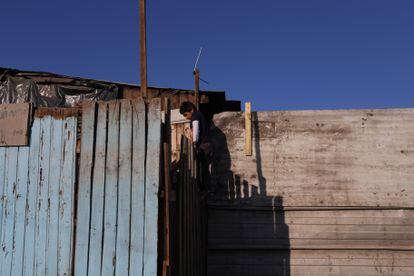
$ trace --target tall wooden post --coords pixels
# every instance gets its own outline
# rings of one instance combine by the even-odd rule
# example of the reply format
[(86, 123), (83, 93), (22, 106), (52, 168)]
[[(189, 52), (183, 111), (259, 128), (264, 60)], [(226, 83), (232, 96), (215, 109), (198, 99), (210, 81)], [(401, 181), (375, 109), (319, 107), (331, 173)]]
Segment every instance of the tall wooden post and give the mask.
[(146, 0), (140, 0), (139, 8), (140, 10), (140, 67), (141, 89), (141, 93), (144, 98), (147, 98), (148, 95), (147, 90), (147, 61), (146, 40)]
[(196, 69), (194, 70), (195, 84), (195, 97), (196, 107), (198, 111), (199, 109), (199, 101), (200, 103), (199, 96), (199, 87), (200, 77), (200, 73), (198, 69)]
[(251, 108), (251, 104), (250, 102), (246, 102), (245, 105), (245, 155), (247, 156), (251, 156), (252, 154), (252, 121)]

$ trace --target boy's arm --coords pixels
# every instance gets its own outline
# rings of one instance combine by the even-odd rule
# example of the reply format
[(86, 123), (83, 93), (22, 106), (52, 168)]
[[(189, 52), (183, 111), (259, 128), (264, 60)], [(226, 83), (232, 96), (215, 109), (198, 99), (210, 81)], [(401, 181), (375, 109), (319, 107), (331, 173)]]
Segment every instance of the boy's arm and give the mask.
[(199, 121), (195, 120), (192, 123), (192, 139), (193, 143), (197, 143), (199, 139)]

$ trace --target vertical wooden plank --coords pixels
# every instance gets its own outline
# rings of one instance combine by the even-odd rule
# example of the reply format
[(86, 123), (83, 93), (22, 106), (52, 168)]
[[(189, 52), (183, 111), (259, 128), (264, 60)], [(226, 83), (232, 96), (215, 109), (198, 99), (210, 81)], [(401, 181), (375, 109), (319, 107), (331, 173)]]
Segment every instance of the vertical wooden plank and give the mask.
[(104, 199), (105, 185), (106, 148), (107, 138), (107, 103), (104, 102), (99, 103), (97, 123), (97, 131), (95, 149), (95, 162), (93, 176), (92, 205), (90, 238), (89, 261), (88, 275), (92, 276), (94, 275), (98, 276), (101, 275), (102, 244), (103, 230)]
[(12, 252), (15, 241), (13, 237), (14, 231), (15, 194), (17, 173), (18, 159), (18, 147), (7, 147), (5, 170), (5, 183), (3, 199), (4, 204), (3, 207), (3, 224), (1, 236), (0, 259), (0, 275), (10, 275), (11, 271), (12, 259)]
[(40, 123), (41, 119), (35, 117), (31, 131), (29, 161), (29, 177), (26, 206), (26, 217), (24, 253), (23, 275), (34, 275), (35, 247), (36, 219), (38, 181), (40, 176), (40, 158), (41, 138)]
[(13, 251), (12, 270), (11, 275), (21, 275), (23, 271), (23, 256), (25, 233), (25, 219), (26, 199), (28, 183), (29, 147), (19, 147), (18, 160), (17, 183), (15, 198), (16, 206), (15, 210), (14, 229), (14, 242)]
[(178, 140), (177, 133), (176, 124), (172, 124), (171, 127), (171, 146), (170, 145), (171, 150), (170, 153), (171, 151), (170, 157), (171, 155), (171, 161), (174, 161), (179, 159), (177, 153), (178, 152), (177, 147), (177, 138)]
[(95, 115), (96, 103), (92, 103), (84, 104), (82, 108), (82, 122), (81, 145), (81, 153), (79, 175), (79, 184), (77, 206), (77, 218), (75, 254), (75, 275), (87, 275), (88, 267), (89, 228), (90, 226), (90, 211), (91, 183), (93, 160), (95, 121)]
[(163, 130), (164, 135), (163, 148), (163, 179), (164, 183), (163, 187), (164, 193), (164, 251), (164, 257), (162, 275), (165, 276), (170, 275), (170, 216), (170, 170), (171, 158), (170, 154), (171, 146), (171, 111), (170, 100), (167, 98), (165, 98), (164, 105), (165, 118)]
[(0, 236), (2, 232), (2, 225), (3, 209), (3, 205), (4, 199), (3, 201), (4, 190), (5, 184), (4, 186), (5, 178), (5, 166), (6, 152), (6, 148), (4, 147), (0, 147)]
[(158, 220), (158, 196), (160, 177), (160, 165), (161, 131), (161, 105), (159, 97), (151, 100), (148, 112), (148, 126), (147, 151), (145, 191), (145, 200), (144, 251), (144, 271), (143, 275), (157, 275), (157, 270)]
[(120, 123), (120, 134), (119, 157), (119, 168), (118, 199), (118, 223), (116, 249), (116, 275), (123, 276), (128, 275), (129, 265), (129, 252), (130, 236), (131, 192), (131, 176), (132, 128), (132, 116), (131, 103), (128, 99), (121, 102)]
[(143, 271), (143, 258), (144, 230), (144, 210), (145, 188), (145, 166), (146, 132), (146, 107), (142, 98), (140, 98), (132, 101), (133, 138), (132, 147), (132, 174), (131, 197), (131, 229), (130, 252), (130, 271), (129, 275), (142, 275)]
[(41, 119), (41, 142), (42, 140), (41, 148), (40, 169), (39, 173), (40, 175), (39, 180), (37, 210), (36, 222), (35, 265), (35, 273), (38, 275), (46, 275), (46, 257), (47, 235), (48, 211), (48, 190), (50, 162), (50, 155), (51, 137), (50, 133), (51, 129), (51, 116), (46, 116)]
[(70, 117), (65, 118), (62, 136), (63, 143), (62, 148), (63, 156), (62, 154), (61, 175), (59, 186), (59, 228), (58, 251), (58, 275), (70, 275), (71, 271), (72, 257), (73, 232), (74, 214), (74, 192), (76, 161), (76, 144), (77, 122), (77, 117)]
[[(50, 160), (51, 168), (49, 172), (48, 203), (47, 211), (48, 210), (47, 238), (46, 259), (47, 261), (46, 266), (46, 275), (55, 276), (58, 272), (58, 248), (59, 214), (59, 185), (61, 174), (62, 145), (63, 123), (62, 119), (51, 118), (51, 137)], [(70, 166), (64, 169), (70, 169)]]
[(185, 140), (184, 135), (181, 135), (180, 143), (181, 147), (179, 159), (180, 161), (179, 166), (180, 164), (180, 172), (178, 185), (177, 190), (178, 198), (177, 196), (178, 208), (178, 264), (178, 275), (185, 275), (184, 272), (184, 242), (185, 237), (184, 236), (184, 181), (185, 160), (183, 152)]
[(252, 123), (251, 118), (252, 120), (251, 111), (251, 104), (250, 102), (246, 102), (245, 105), (245, 155), (247, 156), (251, 156), (252, 154)]
[(120, 109), (119, 111), (120, 104), (118, 101), (114, 101), (108, 104), (108, 139), (107, 148), (106, 171), (105, 196), (104, 223), (104, 234), (102, 264), (102, 275), (113, 275), (115, 270), (116, 256), (116, 236), (117, 214), (118, 171), (119, 130), (119, 121)]

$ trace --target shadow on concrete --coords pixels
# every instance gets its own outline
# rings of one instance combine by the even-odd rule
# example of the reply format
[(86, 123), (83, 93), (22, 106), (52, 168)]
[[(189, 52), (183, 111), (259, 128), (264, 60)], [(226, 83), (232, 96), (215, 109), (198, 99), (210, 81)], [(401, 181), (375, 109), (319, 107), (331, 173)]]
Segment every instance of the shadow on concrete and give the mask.
[[(215, 153), (212, 164), (212, 180), (210, 189), (213, 193), (211, 197), (213, 203), (209, 205), (209, 250), (208, 275), (281, 275), (286, 276), (290, 275), (290, 255), (289, 228), (285, 220), (285, 212), (283, 204), (283, 197), (279, 196), (272, 197), (267, 194), (267, 181), (263, 173), (260, 143), (260, 136), (257, 113), (253, 113), (253, 129), (254, 161), (251, 166), (256, 166), (257, 176), (257, 183), (249, 183), (240, 175), (235, 174), (232, 170), (232, 162), (225, 134), (219, 128), (212, 126), (211, 135)], [(214, 204), (216, 198), (220, 204)]]

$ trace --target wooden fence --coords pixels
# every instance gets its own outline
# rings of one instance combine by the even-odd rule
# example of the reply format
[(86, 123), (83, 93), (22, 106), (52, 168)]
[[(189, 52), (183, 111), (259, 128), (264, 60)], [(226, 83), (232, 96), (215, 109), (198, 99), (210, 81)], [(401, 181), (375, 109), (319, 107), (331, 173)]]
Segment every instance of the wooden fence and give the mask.
[(0, 275), (69, 275), (71, 271), (71, 264), (73, 248), (73, 216), (75, 173), (77, 118), (75, 114), (68, 115), (66, 111), (53, 110), (48, 114), (44, 112), (38, 112), (31, 128), (30, 147), (0, 147), (0, 227), (1, 239), (0, 262)]
[(178, 180), (176, 184), (177, 199), (176, 212), (172, 222), (176, 229), (174, 237), (177, 241), (175, 255), (175, 262), (176, 266), (173, 270), (175, 275), (186, 276), (197, 275), (201, 276), (206, 275), (206, 249), (207, 217), (205, 196), (199, 189), (202, 180), (198, 176), (198, 169), (196, 152), (191, 142), (182, 135), (181, 144), (181, 149)]
[[(0, 243), (0, 275), (157, 275), (162, 252), (159, 255), (159, 196), (161, 149), (161, 108), (160, 99), (154, 99), (148, 104), (140, 99), (85, 104), (82, 108), (82, 120), (78, 126), (78, 110), (58, 109), (38, 109), (31, 128), (30, 147), (0, 147)], [(80, 159), (77, 158), (77, 143), (80, 137)], [(80, 124), (80, 136), (76, 133)]]
[(153, 99), (150, 104), (147, 113), (143, 100), (125, 100), (107, 103), (99, 103), (97, 111), (94, 104), (86, 106), (83, 111), (81, 152), (77, 222), (75, 262), (75, 275), (157, 275), (158, 239), (158, 197), (160, 177), (161, 121), (160, 99)]

